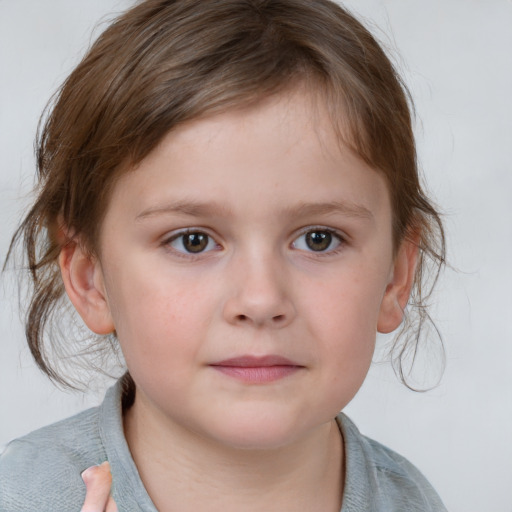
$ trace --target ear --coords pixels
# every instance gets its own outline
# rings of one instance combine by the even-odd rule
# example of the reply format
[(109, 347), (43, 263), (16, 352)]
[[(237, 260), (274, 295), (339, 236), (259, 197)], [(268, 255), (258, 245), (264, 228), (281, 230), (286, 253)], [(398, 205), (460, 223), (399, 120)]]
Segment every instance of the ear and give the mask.
[(408, 301), (414, 280), (419, 251), (418, 246), (420, 236), (418, 235), (411, 238), (406, 238), (401, 244), (394, 260), (392, 271), (381, 305), (377, 327), (378, 332), (383, 333), (389, 333), (393, 331), (401, 324), (404, 315), (404, 311)]
[(71, 240), (62, 247), (59, 257), (59, 264), (65, 288), (69, 298), (85, 323), (92, 331), (98, 334), (110, 334), (115, 328), (106, 296), (103, 274), (99, 260), (88, 253), (81, 243)]

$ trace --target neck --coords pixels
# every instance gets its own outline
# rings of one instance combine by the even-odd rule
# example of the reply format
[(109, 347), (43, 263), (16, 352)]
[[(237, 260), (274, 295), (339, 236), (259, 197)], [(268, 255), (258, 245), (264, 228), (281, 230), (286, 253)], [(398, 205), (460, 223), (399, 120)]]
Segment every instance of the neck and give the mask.
[(343, 473), (343, 445), (338, 427), (335, 420), (322, 425), (302, 438), (286, 446), (265, 450), (232, 448), (221, 445), (175, 425), (163, 424), (147, 412), (147, 404), (136, 398), (134, 405), (124, 414), (125, 435), (142, 480), (149, 495), (160, 512), (179, 510), (183, 512), (202, 510), (245, 511), (277, 511), (300, 510), (304, 512), (319, 510), (337, 512), (341, 509)]

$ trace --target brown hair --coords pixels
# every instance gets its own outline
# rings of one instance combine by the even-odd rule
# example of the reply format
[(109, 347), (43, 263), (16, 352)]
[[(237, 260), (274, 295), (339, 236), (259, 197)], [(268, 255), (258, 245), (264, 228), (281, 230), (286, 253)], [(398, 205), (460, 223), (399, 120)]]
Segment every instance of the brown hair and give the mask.
[[(63, 337), (46, 340), (45, 331), (57, 321), (56, 314), (65, 295), (57, 261), (63, 242), (59, 222), (81, 237), (93, 255), (96, 251), (99, 232), (113, 185), (120, 173), (142, 161), (170, 130), (189, 120), (260, 100), (302, 82), (322, 96), (341, 137), (370, 165), (386, 175), (393, 207), (395, 249), (406, 236), (419, 233), (420, 260), (410, 305), (417, 307), (416, 326), (411, 330), (405, 322), (391, 357), (401, 378), (405, 381), (404, 358), (416, 351), (424, 323), (429, 319), (424, 303), (432, 290), (423, 286), (426, 275), (436, 279), (445, 255), (443, 227), (439, 215), (424, 193), (419, 180), (408, 93), (388, 58), (367, 29), (345, 10), (329, 0), (145, 0), (126, 12), (104, 31), (61, 88), (39, 130), (37, 157), (40, 195), (14, 235), (9, 255), (18, 241), (23, 242), (34, 289), (26, 320), (26, 335), (31, 352), (40, 368), (56, 381), (65, 384), (67, 379), (57, 370), (51, 352), (71, 343)], [(424, 271), (430, 261), (435, 269)]]

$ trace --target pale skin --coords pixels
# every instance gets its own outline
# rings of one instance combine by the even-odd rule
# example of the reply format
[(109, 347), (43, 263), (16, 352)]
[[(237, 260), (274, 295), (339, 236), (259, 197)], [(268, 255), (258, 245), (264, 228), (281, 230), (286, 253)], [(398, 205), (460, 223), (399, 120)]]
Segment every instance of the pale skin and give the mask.
[[(385, 178), (337, 140), (327, 113), (301, 87), (244, 110), (238, 109), (188, 123), (168, 135), (136, 169), (125, 174), (115, 186), (101, 230), (100, 246), (93, 257), (78, 240), (62, 249), (60, 264), (67, 293), (87, 325), (99, 335), (115, 331), (137, 388), (135, 402), (124, 418), (126, 439), (146, 489), (159, 511), (293, 511), (340, 511), (343, 493), (343, 441), (334, 419), (360, 388), (371, 362), (377, 332), (392, 332), (401, 322), (413, 280), (418, 248), (408, 240), (394, 250), (392, 239), (392, 211)], [(269, 378), (268, 369), (226, 371), (226, 360), (273, 356), (288, 360), (276, 378)], [(109, 510), (100, 504), (95, 510)]]
[(86, 487), (86, 497), (81, 512), (118, 512), (117, 506), (110, 494), (112, 479), (108, 462), (105, 462), (98, 466), (93, 466), (89, 468), (82, 473), (82, 478)]

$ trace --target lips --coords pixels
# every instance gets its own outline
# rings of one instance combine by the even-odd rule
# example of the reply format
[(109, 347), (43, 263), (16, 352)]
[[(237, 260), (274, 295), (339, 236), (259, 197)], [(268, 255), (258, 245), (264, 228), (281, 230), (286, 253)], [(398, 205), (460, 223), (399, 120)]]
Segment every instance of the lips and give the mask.
[(209, 365), (214, 369), (227, 376), (249, 384), (261, 384), (271, 382), (289, 377), (304, 368), (304, 367), (286, 358), (277, 355), (259, 356), (253, 356), (247, 355), (228, 359), (217, 362)]

